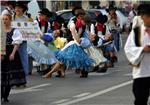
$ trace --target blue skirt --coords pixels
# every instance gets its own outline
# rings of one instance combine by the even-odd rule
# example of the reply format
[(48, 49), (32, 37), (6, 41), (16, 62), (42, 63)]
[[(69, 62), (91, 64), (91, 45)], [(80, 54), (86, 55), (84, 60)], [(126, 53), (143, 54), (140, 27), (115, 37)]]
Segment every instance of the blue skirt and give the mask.
[(108, 52), (114, 52), (115, 51), (114, 47), (114, 43), (113, 42), (105, 46), (105, 51)]
[(28, 41), (27, 44), (28, 42), (27, 50), (28, 54), (32, 57), (33, 57), (35, 61), (41, 64), (44, 64), (51, 65), (57, 62), (58, 61), (56, 57), (55, 56), (54, 51), (52, 51), (46, 46), (41, 42), (39, 41)]
[(27, 51), (27, 41), (23, 41), (23, 42), (20, 46), (18, 50), (20, 57), (23, 68), (23, 72), (24, 71), (26, 75), (28, 75), (29, 69), (29, 64), (28, 60), (29, 62)]
[(68, 67), (85, 70), (89, 70), (88, 69), (94, 62), (85, 52), (82, 47), (79, 46), (75, 43), (72, 44), (58, 52), (57, 54), (56, 52), (56, 56), (59, 61), (63, 63)]

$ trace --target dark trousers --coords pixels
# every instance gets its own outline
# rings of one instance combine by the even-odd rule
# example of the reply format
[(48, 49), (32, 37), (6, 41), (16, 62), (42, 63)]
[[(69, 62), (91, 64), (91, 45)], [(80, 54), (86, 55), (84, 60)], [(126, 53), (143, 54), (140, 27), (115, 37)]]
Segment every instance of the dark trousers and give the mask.
[(134, 79), (133, 86), (133, 93), (135, 97), (135, 99), (134, 104), (137, 105), (148, 105), (148, 98), (150, 94), (150, 77), (146, 77), (148, 78), (144, 78)]
[(11, 88), (10, 86), (1, 86), (1, 100), (3, 97), (4, 100), (8, 98)]

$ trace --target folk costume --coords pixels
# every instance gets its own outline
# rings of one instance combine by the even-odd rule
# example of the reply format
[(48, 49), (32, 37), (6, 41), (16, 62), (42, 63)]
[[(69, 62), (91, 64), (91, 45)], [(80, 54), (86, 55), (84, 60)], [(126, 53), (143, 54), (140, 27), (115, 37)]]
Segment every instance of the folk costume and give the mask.
[(150, 34), (146, 27), (145, 27), (143, 23), (142, 26), (133, 29), (130, 34), (125, 45), (125, 49), (124, 47), (125, 53), (130, 63), (133, 67), (133, 69), (132, 73), (134, 81), (133, 84), (133, 91), (135, 98), (135, 105), (147, 105), (148, 98), (149, 94), (150, 86), (150, 53), (147, 53), (143, 52), (143, 49), (145, 45), (150, 45)]
[(14, 60), (10, 61), (9, 58), (9, 57), (13, 50), (14, 46), (14, 44), (21, 44), (22, 42), (22, 37), (20, 32), (16, 29), (12, 28), (13, 29), (9, 32), (5, 33), (6, 35), (6, 56), (5, 54), (4, 58), (1, 63), (1, 84), (2, 88), (1, 86), (2, 91), (1, 95), (3, 99), (4, 97), (4, 100), (8, 98), (9, 93), (12, 86), (18, 86), (26, 84), (25, 74), (23, 70), (23, 68), (20, 57), (18, 51), (17, 51), (15, 55)]

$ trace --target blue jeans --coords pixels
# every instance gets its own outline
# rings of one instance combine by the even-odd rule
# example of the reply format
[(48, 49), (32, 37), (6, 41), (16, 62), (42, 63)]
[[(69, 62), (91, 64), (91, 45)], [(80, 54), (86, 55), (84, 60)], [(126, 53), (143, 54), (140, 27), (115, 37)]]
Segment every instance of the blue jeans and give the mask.
[(27, 43), (28, 42), (24, 41), (23, 42), (20, 46), (18, 50), (20, 57), (23, 68), (24, 71), (27, 76), (29, 72), (29, 64), (28, 60), (27, 47)]
[(120, 42), (120, 36), (118, 31), (116, 30), (112, 30), (111, 32), (114, 40), (113, 41), (115, 49), (118, 51), (120, 50), (120, 46), (119, 48), (120, 44), (119, 46)]

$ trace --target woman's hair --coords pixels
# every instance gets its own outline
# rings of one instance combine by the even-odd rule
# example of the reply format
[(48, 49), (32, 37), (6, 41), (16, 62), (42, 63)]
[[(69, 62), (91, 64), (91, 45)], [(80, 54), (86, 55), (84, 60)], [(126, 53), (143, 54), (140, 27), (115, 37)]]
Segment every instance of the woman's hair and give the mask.
[(9, 14), (5, 14), (2, 16), (8, 16), (11, 21), (12, 19), (12, 15), (8, 13)]
[(81, 7), (74, 7), (72, 10), (72, 14), (75, 16), (76, 15), (75, 12), (76, 10), (81, 9), (83, 8)]
[(63, 33), (64, 34), (64, 38), (66, 38), (68, 42), (72, 41), (73, 39), (71, 33), (71, 31), (70, 30), (66, 28)]
[(85, 15), (85, 13), (84, 9), (80, 8), (82, 9), (79, 9), (75, 10), (75, 16), (84, 15)]
[(107, 22), (108, 18), (106, 15), (99, 14), (96, 18), (96, 21), (102, 24), (103, 24)]
[(90, 25), (91, 24), (91, 20), (90, 16), (86, 15), (82, 16), (81, 15), (81, 20), (83, 20), (84, 21), (86, 25)]
[(58, 36), (63, 37), (63, 33), (64, 34), (62, 30), (58, 30), (60, 31), (60, 35)]

